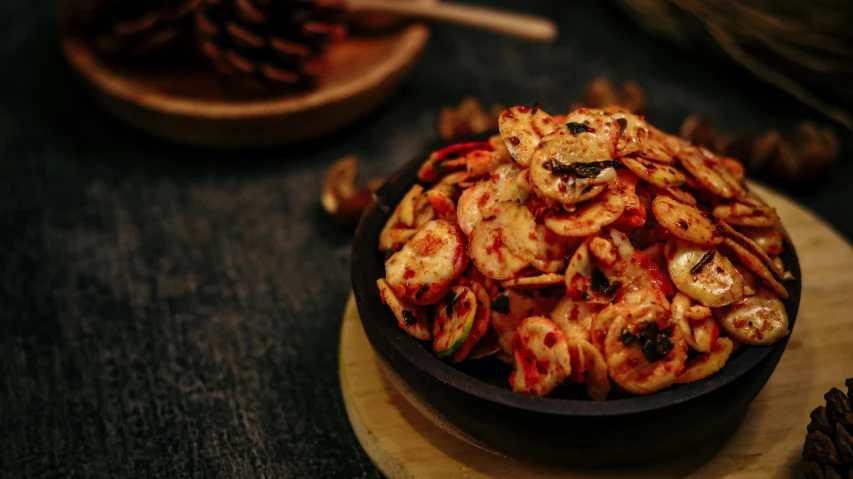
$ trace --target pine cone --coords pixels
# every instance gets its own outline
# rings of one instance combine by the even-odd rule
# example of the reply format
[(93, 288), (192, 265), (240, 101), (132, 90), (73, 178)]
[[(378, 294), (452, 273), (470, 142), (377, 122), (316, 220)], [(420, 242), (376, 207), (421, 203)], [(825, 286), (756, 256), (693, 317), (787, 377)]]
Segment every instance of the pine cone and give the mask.
[(851, 412), (851, 402), (853, 402), (853, 378), (848, 378), (845, 383), (848, 389), (847, 395), (837, 388), (833, 388), (825, 394), (826, 405), (817, 407), (810, 415), (811, 421), (807, 428), (808, 434), (806, 438), (803, 450), (803, 459), (806, 464), (805, 471), (807, 479), (853, 478), (853, 437), (851, 433), (853, 429), (853, 412)]
[(84, 35), (90, 38), (95, 48), (103, 54), (111, 57), (129, 59), (147, 56), (173, 54), (181, 50), (182, 41), (187, 39), (192, 29), (192, 12), (202, 0), (165, 0), (147, 1), (125, 0), (74, 0), (69, 5), (69, 13)]
[(202, 53), (211, 60), (216, 69), (237, 85), (258, 93), (267, 94), (290, 90), (301, 90), (313, 88), (324, 67), (321, 55), (328, 43), (342, 35), (341, 18), (342, 4), (335, 0), (202, 0), (202, 4), (196, 12), (195, 21)]

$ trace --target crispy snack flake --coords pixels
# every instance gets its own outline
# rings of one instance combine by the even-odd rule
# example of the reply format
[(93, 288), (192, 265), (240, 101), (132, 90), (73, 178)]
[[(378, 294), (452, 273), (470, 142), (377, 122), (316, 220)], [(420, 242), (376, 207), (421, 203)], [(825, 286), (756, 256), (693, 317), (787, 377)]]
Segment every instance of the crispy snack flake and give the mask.
[(787, 297), (781, 260), (783, 240), (776, 211), (745, 189), (742, 164), (658, 130), (641, 116), (617, 107), (585, 108), (553, 117), (538, 107), (510, 107), (499, 116), (500, 133), (487, 141), (453, 144), (431, 154), (419, 170), (418, 181), (397, 204), (379, 238), (380, 253), (385, 256), (386, 274), (377, 287), (403, 330), (419, 340), (430, 341), (435, 354), (446, 361), (504, 361), (515, 368), (507, 382), (514, 392), (542, 396), (572, 384), (594, 400), (605, 400), (611, 388), (639, 395), (650, 394), (673, 385), (703, 379), (722, 369), (738, 345), (768, 345), (790, 333), (783, 299)]

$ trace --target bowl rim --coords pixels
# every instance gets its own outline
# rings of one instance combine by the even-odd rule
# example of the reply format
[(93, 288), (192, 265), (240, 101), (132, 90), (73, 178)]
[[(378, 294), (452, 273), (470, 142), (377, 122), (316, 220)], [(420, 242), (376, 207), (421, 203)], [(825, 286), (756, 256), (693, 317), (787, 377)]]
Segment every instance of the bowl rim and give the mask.
[[(377, 261), (380, 256), (376, 246), (378, 233), (396, 203), (417, 179), (417, 170), (428, 152), (408, 162), (390, 176), (362, 217), (356, 230), (351, 252), (352, 284), (362, 324), (373, 348), (380, 356), (385, 356), (374, 342), (379, 336), (400, 356), (439, 382), (467, 395), (515, 409), (562, 416), (615, 416), (639, 413), (674, 406), (694, 399), (721, 388), (741, 377), (771, 355), (776, 350), (784, 350), (793, 332), (799, 308), (802, 285), (800, 266), (796, 250), (783, 225), (781, 229), (784, 237), (786, 265), (796, 278), (788, 284), (789, 298), (785, 303), (789, 318), (790, 334), (775, 344), (768, 346), (749, 346), (711, 377), (665, 389), (648, 395), (597, 401), (574, 399), (530, 396), (497, 386), (461, 371), (438, 358), (420, 341), (411, 337), (399, 328), (391, 312), (382, 304), (375, 284), (376, 278), (369, 277), (368, 261)], [(485, 139), (488, 135), (477, 135), (467, 141)], [(370, 313), (381, 310), (385, 312), (375, 317)]]

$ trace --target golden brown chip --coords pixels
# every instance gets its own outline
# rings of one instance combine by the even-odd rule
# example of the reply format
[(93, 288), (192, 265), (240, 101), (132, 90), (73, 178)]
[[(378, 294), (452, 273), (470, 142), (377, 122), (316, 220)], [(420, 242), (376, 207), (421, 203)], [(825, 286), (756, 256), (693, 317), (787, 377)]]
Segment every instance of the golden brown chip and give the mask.
[(515, 278), (503, 281), (501, 284), (504, 288), (513, 289), (537, 289), (565, 283), (565, 277), (561, 274), (542, 274), (535, 276), (530, 276)]

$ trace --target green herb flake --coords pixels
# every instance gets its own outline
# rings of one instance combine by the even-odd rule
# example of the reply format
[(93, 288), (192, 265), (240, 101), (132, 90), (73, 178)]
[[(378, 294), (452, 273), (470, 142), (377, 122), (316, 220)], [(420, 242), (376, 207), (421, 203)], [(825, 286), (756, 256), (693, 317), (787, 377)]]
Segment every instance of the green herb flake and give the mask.
[(591, 297), (588, 292), (585, 291), (582, 296), (581, 299), (585, 301), (586, 301), (592, 298)]
[(704, 254), (696, 264), (692, 267), (690, 271), (692, 274), (696, 274), (700, 273), (705, 265), (712, 261), (715, 255), (716, 250), (710, 250)]
[(618, 162), (613, 160), (589, 163), (575, 163), (565, 164), (558, 161), (554, 158), (551, 158), (543, 164), (543, 167), (549, 170), (555, 175), (568, 175), (580, 178), (593, 178), (599, 175), (603, 169), (610, 167), (616, 167)]
[(461, 296), (461, 295), (455, 293), (450, 290), (445, 297), (447, 304), (445, 311), (447, 316), (452, 316), (453, 311)]
[(604, 291), (605, 295), (610, 296), (614, 294), (621, 286), (621, 284), (619, 281), (615, 281), (610, 284), (608, 288)]
[(439, 176), (443, 174), (443, 161), (435, 161), (437, 162), (433, 163), (433, 168), (435, 172)]
[(509, 314), (510, 310), (509, 297), (505, 294), (500, 294), (494, 298), (490, 304), (491, 310), (495, 311), (501, 314), (505, 315)]
[(604, 274), (598, 267), (594, 267), (591, 274), (591, 286), (593, 290), (601, 292), (605, 291), (609, 286), (609, 282), (607, 278)]
[(417, 325), (417, 319), (413, 313), (411, 311), (407, 310), (403, 310), (402, 313), (402, 317), (403, 315), (405, 325), (410, 327), (415, 325), (416, 323)]
[(590, 131), (588, 125), (580, 123), (574, 122), (570, 122), (566, 124), (566, 126), (570, 132), (574, 135), (584, 132)]
[(674, 346), (671, 340), (672, 327), (660, 331), (657, 322), (646, 322), (640, 329), (636, 335), (630, 333), (627, 329), (622, 331), (620, 339), (626, 347), (630, 347), (635, 344), (639, 346), (644, 357), (647, 361), (651, 363), (662, 360), (667, 357), (672, 350)]
[(423, 286), (415, 293), (414, 297), (419, 300), (425, 293), (429, 291), (430, 287), (426, 285), (424, 286)]

